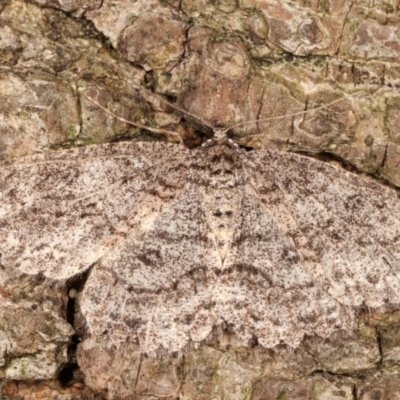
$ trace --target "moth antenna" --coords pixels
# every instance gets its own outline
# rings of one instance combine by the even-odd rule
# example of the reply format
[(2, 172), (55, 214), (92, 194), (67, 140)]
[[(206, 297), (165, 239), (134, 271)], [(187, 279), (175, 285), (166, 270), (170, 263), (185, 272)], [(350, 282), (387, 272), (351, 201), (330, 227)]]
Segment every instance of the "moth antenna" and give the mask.
[(214, 127), (205, 121), (205, 120), (198, 116), (180, 107), (175, 104), (168, 101), (162, 97), (148, 90), (138, 83), (132, 82), (134, 84), (139, 87), (139, 89), (147, 93), (147, 94), (156, 98), (162, 102), (186, 116), (187, 116), (196, 120), (202, 125), (206, 126), (208, 128), (212, 131), (214, 131)]
[(127, 76), (125, 72), (118, 66), (114, 65), (114, 67), (120, 71), (124, 75), (128, 82), (129, 82), (148, 95), (154, 97), (158, 100), (169, 106), (182, 114), (191, 118), (192, 118), (202, 125), (205, 126), (213, 132), (215, 128), (206, 121), (197, 115), (190, 112), (165, 99), (161, 96), (157, 94), (152, 92), (144, 87), (140, 82), (136, 82)]
[(306, 114), (310, 112), (319, 110), (327, 108), (348, 98), (352, 98), (360, 94), (366, 94), (362, 90), (352, 95), (344, 94), (344, 96), (329, 103), (317, 107), (302, 111), (290, 114), (286, 114), (278, 116), (271, 117), (244, 121), (231, 125), (227, 130), (238, 127), (238, 126), (242, 126), (253, 123), (265, 122), (267, 121), (276, 120), (298, 116)]
[(88, 100), (94, 104), (108, 114), (113, 117), (120, 121), (136, 127), (142, 129), (146, 130), (153, 133), (162, 134), (168, 138), (172, 137), (177, 138), (182, 145), (183, 143), (182, 137), (178, 133), (164, 129), (160, 128), (153, 128), (149, 126), (136, 123), (119, 116), (107, 108), (103, 106), (97, 101), (91, 97), (83, 93), (82, 95)]

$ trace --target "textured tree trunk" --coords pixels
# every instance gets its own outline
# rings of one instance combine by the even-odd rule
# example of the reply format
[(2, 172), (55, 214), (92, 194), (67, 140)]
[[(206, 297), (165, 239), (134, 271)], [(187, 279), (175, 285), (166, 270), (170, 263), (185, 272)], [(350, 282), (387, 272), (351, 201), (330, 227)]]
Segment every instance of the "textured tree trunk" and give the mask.
[[(146, 141), (182, 139), (187, 148), (198, 147), (212, 134), (207, 125), (225, 127), (245, 121), (268, 119), (239, 126), (231, 130), (232, 140), (247, 148), (303, 152), (355, 172), (368, 174), (387, 185), (400, 186), (400, 14), (398, 1), (334, 1), (284, 2), (276, 0), (136, 0), (1, 0), (0, 5), (0, 157), (5, 160), (39, 152), (120, 140)], [(379, 310), (359, 309), (357, 329), (338, 332), (328, 339), (306, 337), (298, 349), (282, 344), (269, 350), (257, 344), (243, 348), (230, 330), (217, 332), (198, 348), (189, 347), (174, 355), (160, 354), (153, 358), (142, 354), (138, 346), (127, 344), (118, 349), (87, 336), (74, 300), (85, 285), (85, 275), (62, 284), (50, 283), (40, 277), (17, 276), (0, 267), (0, 399), (125, 399), (237, 400), (361, 400), (400, 399), (400, 313), (394, 306)], [(126, 120), (179, 133), (178, 137), (163, 137), (118, 120), (89, 100), (88, 96)], [(165, 104), (165, 98), (199, 118), (190, 117)]]

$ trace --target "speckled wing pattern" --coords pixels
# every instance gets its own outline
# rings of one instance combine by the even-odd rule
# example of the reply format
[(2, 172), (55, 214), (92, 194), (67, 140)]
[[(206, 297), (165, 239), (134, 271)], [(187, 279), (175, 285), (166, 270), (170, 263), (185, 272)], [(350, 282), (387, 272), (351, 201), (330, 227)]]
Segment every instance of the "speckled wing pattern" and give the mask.
[(182, 159), (181, 155), (187, 152), (185, 148), (164, 144), (117, 143), (94, 146), (27, 157), (11, 162), (2, 164), (0, 170), (0, 242), (1, 264), (15, 271), (30, 274), (42, 273), (47, 278), (58, 280), (65, 280), (87, 269), (91, 264), (95, 263), (114, 246), (125, 237), (130, 229), (130, 221), (146, 201), (150, 193), (158, 190), (165, 180), (172, 182), (169, 189), (173, 192), (179, 189), (182, 179), (174, 179), (176, 174), (180, 175)]
[(275, 186), (278, 201), (273, 206), (272, 193), (267, 196), (263, 196), (265, 203), (285, 234), (292, 238), (296, 248), (302, 249), (303, 260), (316, 279), (331, 296), (344, 304), (355, 306), (364, 304), (369, 307), (379, 307), (389, 303), (395, 304), (400, 302), (400, 200), (398, 192), (361, 176), (347, 172), (320, 161), (295, 154), (274, 152), (258, 152), (253, 155), (259, 165), (266, 164), (269, 159), (270, 171), (274, 168)]
[(171, 352), (181, 350), (187, 343), (203, 341), (217, 325), (229, 326), (245, 344), (256, 341), (267, 348), (283, 342), (296, 347), (306, 334), (327, 337), (337, 329), (353, 329), (355, 307), (364, 304), (371, 307), (400, 303), (400, 202), (396, 191), (328, 164), (296, 154), (263, 150), (246, 152), (226, 139), (217, 138), (192, 152), (181, 146), (162, 143), (117, 143), (44, 154), (2, 164), (0, 171), (0, 264), (9, 270), (29, 274), (41, 274), (50, 279), (63, 281), (90, 268), (89, 277), (79, 298), (80, 311), (90, 335), (108, 337), (111, 343), (135, 341), (148, 353), (164, 348)]

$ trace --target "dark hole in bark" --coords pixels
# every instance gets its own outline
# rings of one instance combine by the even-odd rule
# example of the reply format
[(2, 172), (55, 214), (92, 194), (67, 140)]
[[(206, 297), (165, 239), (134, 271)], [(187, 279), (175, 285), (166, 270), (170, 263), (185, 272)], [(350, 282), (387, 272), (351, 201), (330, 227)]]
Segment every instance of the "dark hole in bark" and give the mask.
[(240, 148), (248, 152), (252, 151), (253, 149), (254, 148), (249, 146), (243, 145), (239, 145)]
[[(68, 361), (58, 373), (58, 380), (61, 387), (67, 387), (78, 381), (81, 381), (79, 370), (79, 366), (76, 359), (76, 353), (77, 347), (81, 340), (81, 335), (78, 333), (72, 335), (70, 343), (68, 347)], [(68, 301), (66, 307), (66, 320), (74, 329), (79, 331), (79, 327), (75, 318), (77, 311), (76, 299), (78, 294), (82, 291), (89, 276), (92, 266), (88, 270), (76, 277), (71, 278), (66, 285), (68, 296)], [(70, 296), (72, 291), (74, 291), (74, 295)]]

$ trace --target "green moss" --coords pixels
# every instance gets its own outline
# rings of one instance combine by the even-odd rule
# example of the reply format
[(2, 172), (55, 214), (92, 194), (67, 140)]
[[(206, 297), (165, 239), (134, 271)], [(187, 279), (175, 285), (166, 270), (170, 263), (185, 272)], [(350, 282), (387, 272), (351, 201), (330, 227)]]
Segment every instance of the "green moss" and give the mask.
[(127, 20), (128, 21), (132, 23), (134, 23), (138, 18), (138, 16), (132, 13), (128, 14), (126, 18)]
[(208, 358), (208, 354), (203, 349), (199, 348), (201, 349), (196, 350), (195, 354), (196, 358), (196, 362), (199, 363), (204, 363), (206, 362)]
[(319, 2), (318, 7), (318, 12), (323, 14), (327, 14), (331, 11), (330, 8), (330, 2), (327, 0), (323, 0)]
[(157, 368), (160, 372), (160, 370), (164, 372), (168, 372), (170, 370), (171, 366), (168, 360), (162, 357), (157, 359)]
[(376, 340), (376, 334), (375, 329), (369, 327), (362, 323), (360, 323), (358, 330), (358, 334), (360, 338), (360, 339), (364, 339), (371, 340), (375, 342)]
[(69, 125), (66, 129), (66, 135), (68, 140), (74, 140), (78, 136), (79, 132), (76, 125)]
[[(27, 360), (24, 358), (13, 358), (11, 362), (7, 368), (8, 371), (13, 370), (14, 370), (14, 372), (10, 374), (14, 377), (14, 376), (18, 376), (18, 379), (24, 380), (28, 380), (36, 378), (30, 374), (27, 369), (26, 362)], [(6, 372), (6, 376), (8, 375)]]
[(320, 382), (316, 382), (313, 387), (312, 394), (313, 397), (312, 398), (316, 400), (320, 398), (320, 395), (324, 393), (326, 389), (325, 385), (324, 384)]
[(240, 400), (247, 400), (251, 398), (252, 390), (251, 385), (247, 385), (243, 387), (242, 387), (241, 391)]
[(348, 18), (346, 25), (345, 24), (344, 30), (346, 33), (346, 35), (350, 33), (351, 32), (355, 32), (356, 30), (360, 25), (362, 21), (356, 18), (350, 18), (349, 20)]
[(93, 138), (79, 138), (79, 140), (74, 143), (78, 146), (83, 146), (97, 144), (101, 142), (99, 141), (97, 141)]
[(290, 400), (286, 392), (286, 391), (282, 392), (281, 392), (278, 397), (277, 400)]

